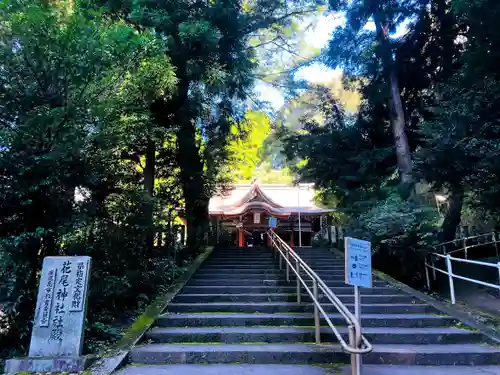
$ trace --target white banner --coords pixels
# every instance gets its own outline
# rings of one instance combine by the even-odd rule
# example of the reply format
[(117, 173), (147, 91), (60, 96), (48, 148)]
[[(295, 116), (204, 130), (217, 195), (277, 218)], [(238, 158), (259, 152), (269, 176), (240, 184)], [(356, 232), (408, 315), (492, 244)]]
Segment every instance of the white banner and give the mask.
[(254, 215), (254, 224), (260, 224), (261, 215), (260, 212), (255, 212)]

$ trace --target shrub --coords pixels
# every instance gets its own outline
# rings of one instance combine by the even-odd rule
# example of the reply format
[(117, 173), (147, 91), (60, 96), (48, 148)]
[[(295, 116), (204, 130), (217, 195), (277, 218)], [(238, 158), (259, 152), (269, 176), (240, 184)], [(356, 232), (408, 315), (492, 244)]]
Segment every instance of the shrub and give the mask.
[(423, 284), (425, 271), (423, 266), (425, 254), (431, 249), (436, 240), (436, 236), (439, 223), (439, 216), (437, 210), (431, 207), (410, 202), (404, 201), (396, 195), (392, 195), (376, 204), (369, 210), (349, 222), (346, 235), (372, 241), (373, 266), (378, 269), (391, 275), (401, 281), (417, 287)]

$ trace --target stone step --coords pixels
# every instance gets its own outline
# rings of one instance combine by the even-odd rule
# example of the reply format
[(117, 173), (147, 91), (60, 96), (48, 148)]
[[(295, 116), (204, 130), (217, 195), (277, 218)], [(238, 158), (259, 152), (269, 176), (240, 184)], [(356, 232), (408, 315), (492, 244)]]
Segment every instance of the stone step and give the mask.
[(208, 263), (204, 263), (201, 268), (206, 268), (227, 269), (235, 269), (258, 268), (274, 268), (272, 269), (279, 268), (279, 264), (273, 260), (268, 262), (250, 262), (232, 263), (212, 262)]
[(317, 252), (311, 253), (307, 253), (299, 251), (297, 252), (296, 252), (301, 258), (306, 259), (323, 259), (331, 261), (344, 261), (344, 259), (342, 258), (336, 257), (332, 254), (326, 253)]
[(201, 273), (206, 272), (210, 273), (223, 272), (232, 272), (236, 271), (239, 273), (257, 273), (276, 272), (280, 272), (279, 266), (275, 264), (272, 264), (268, 266), (254, 266), (250, 265), (235, 267), (230, 267), (208, 266), (204, 266), (197, 271)]
[(202, 266), (204, 268), (208, 267), (219, 268), (233, 269), (234, 268), (250, 268), (257, 267), (261, 268), (270, 267), (275, 267), (279, 266), (278, 262), (272, 260), (267, 261), (263, 261), (255, 262), (250, 261), (248, 262), (226, 263), (218, 261), (205, 262)]
[[(149, 364), (162, 363), (178, 364), (183, 363), (193, 364), (198, 363), (259, 363), (266, 364), (271, 363), (292, 364), (315, 363), (349, 363), (350, 358), (348, 354), (343, 352), (339, 345), (282, 344), (154, 344), (149, 344), (131, 349), (130, 357), (132, 362)], [(363, 364), (402, 365), (494, 365), (500, 363), (500, 349), (478, 344), (456, 344), (454, 345), (376, 345), (371, 353), (363, 355)]]
[[(157, 326), (172, 327), (184, 327), (245, 326), (314, 326), (314, 319), (312, 313), (282, 314), (243, 314), (239, 313), (219, 314), (176, 314), (168, 313), (160, 316), (157, 321)], [(391, 327), (395, 328), (442, 327), (456, 324), (456, 320), (448, 316), (440, 316), (428, 314), (362, 314), (362, 327)], [(334, 325), (345, 325), (345, 318), (339, 314), (329, 314), (328, 316)], [(326, 324), (324, 318), (322, 318), (322, 325)]]
[[(333, 273), (341, 275), (345, 275), (345, 270), (344, 266), (339, 267), (335, 266), (331, 266), (327, 267), (319, 268), (313, 266), (309, 266), (318, 274), (323, 273)], [(285, 267), (282, 268), (285, 269)]]
[[(300, 364), (291, 365), (273, 364), (209, 364), (149, 365), (142, 364), (140, 365), (130, 365), (118, 371), (115, 375), (177, 375), (181, 374), (188, 375), (288, 375), (352, 375), (350, 365), (330, 364), (316, 366)], [(419, 366), (397, 365), (363, 365), (363, 375), (451, 375), (496, 375), (500, 374), (500, 366)]]
[(332, 260), (342, 260), (343, 262), (344, 258), (342, 257), (338, 257), (333, 253), (329, 252), (313, 251), (303, 251), (299, 249), (300, 250), (296, 250), (296, 253), (300, 256), (305, 258), (306, 257), (317, 257), (328, 258)]
[(294, 250), (298, 253), (296, 254), (309, 255), (316, 255), (331, 256), (332, 258), (343, 259), (339, 257), (332, 251), (327, 250), (323, 249), (301, 249), (299, 248)]
[(344, 271), (345, 269), (345, 265), (338, 265), (326, 264), (318, 265), (312, 264), (309, 262), (305, 261), (306, 265), (307, 263), (309, 267), (316, 271), (320, 271), (324, 270), (328, 271), (329, 270), (340, 270)]
[(214, 262), (228, 263), (232, 262), (238, 264), (244, 262), (276, 262), (276, 259), (270, 254), (266, 255), (249, 257), (241, 256), (213, 256), (208, 258), (204, 263), (211, 262), (216, 263)]
[(212, 255), (206, 260), (215, 259), (259, 259), (263, 258), (270, 259), (274, 258), (273, 254), (270, 252), (266, 252), (264, 253), (253, 254), (237, 253), (212, 253)]
[(216, 279), (198, 278), (194, 277), (187, 282), (187, 286), (228, 286), (248, 286), (271, 285), (284, 285), (285, 283), (281, 277), (269, 278), (254, 278), (250, 279), (246, 278), (234, 279), (235, 280), (227, 279)]
[(206, 260), (204, 264), (214, 263), (221, 264), (241, 264), (260, 263), (258, 262), (266, 263), (270, 262), (275, 263), (278, 261), (271, 256), (264, 256), (260, 257), (211, 257)]
[[(192, 286), (200, 285), (205, 286), (224, 286), (228, 285), (233, 286), (247, 286), (270, 285), (280, 285), (284, 286), (295, 285), (295, 281), (288, 283), (281, 277), (271, 278), (267, 277), (265, 278), (251, 278), (229, 279), (199, 278), (194, 277), (189, 281), (187, 285)], [(330, 287), (346, 287), (345, 280), (341, 280), (337, 279), (333, 281), (324, 279), (323, 281)], [(373, 280), (373, 286), (387, 286), (386, 282), (379, 280)], [(309, 281), (307, 283), (310, 287), (313, 283)]]
[[(269, 343), (286, 343), (315, 342), (315, 332), (314, 327), (215, 327), (172, 328), (156, 327), (147, 332), (146, 337), (154, 342), (165, 343), (226, 343), (230, 344), (264, 342)], [(363, 334), (372, 345), (385, 344), (401, 344), (424, 345), (469, 343), (481, 340), (482, 334), (455, 328), (385, 328), (367, 327), (363, 329)], [(321, 342), (338, 342), (338, 340), (330, 327), (322, 327), (321, 332)], [(348, 343), (348, 329), (344, 326), (338, 326), (337, 330)]]
[(345, 265), (341, 264), (343, 265), (324, 264), (318, 265), (311, 263), (306, 260), (304, 260), (307, 265), (311, 268), (316, 271), (329, 270), (340, 270), (344, 271), (345, 269)]
[(242, 274), (247, 275), (251, 274), (255, 274), (264, 275), (270, 273), (279, 275), (281, 271), (280, 271), (279, 267), (257, 267), (235, 268), (225, 268), (207, 267), (203, 267), (198, 270), (197, 274), (201, 275), (206, 274), (217, 273), (215, 274), (224, 273), (229, 273), (227, 272)]
[(266, 271), (268, 272), (257, 271), (253, 273), (245, 273), (230, 271), (231, 270), (216, 272), (207, 272), (200, 270), (194, 275), (193, 279), (200, 279), (198, 278), (211, 279), (262, 279), (266, 276), (270, 278), (275, 278), (277, 279), (282, 278), (283, 275), (278, 271)]
[[(255, 271), (255, 273), (248, 273), (236, 272), (228, 270), (219, 272), (207, 271), (200, 270), (194, 275), (193, 279), (205, 278), (206, 279), (257, 279), (262, 278), (266, 275), (268, 278), (285, 279), (285, 271), (272, 270), (265, 272), (259, 271)], [(324, 281), (345, 281), (345, 277), (343, 273), (344, 272), (336, 274), (329, 274), (317, 275)], [(294, 274), (290, 273), (290, 279), (295, 280)]]
[[(289, 286), (267, 286), (263, 285), (249, 286), (200, 286), (193, 286), (189, 285), (183, 288), (181, 293), (192, 294), (202, 294), (206, 293), (211, 294), (223, 294), (266, 293), (296, 293), (296, 286), (292, 284)], [(391, 295), (403, 293), (397, 289), (389, 287), (376, 287), (372, 288), (360, 288), (361, 295)], [(354, 293), (354, 288), (349, 286), (345, 287), (331, 287), (332, 292), (336, 294), (344, 294), (346, 295)]]
[[(299, 304), (291, 302), (265, 302), (261, 303), (249, 302), (221, 302), (217, 303), (173, 303), (169, 305), (168, 311), (175, 313), (186, 313), (191, 312), (196, 313), (211, 312), (232, 313), (236, 312), (247, 313), (284, 313), (288, 312), (292, 313), (309, 312), (313, 312), (313, 305), (307, 303)], [(424, 304), (368, 304), (362, 303), (361, 311), (365, 314), (373, 314), (377, 313), (382, 314), (419, 314), (436, 311), (431, 306)], [(334, 313), (338, 311), (334, 306), (324, 305), (324, 311)], [(354, 311), (354, 305), (350, 304), (345, 305), (352, 311)]]
[(244, 258), (242, 257), (220, 257), (214, 258), (210, 257), (202, 264), (233, 264), (237, 265), (241, 264), (264, 263), (273, 263), (273, 264), (277, 263), (276, 259), (270, 255), (265, 257)]
[[(229, 302), (285, 302), (292, 302), (297, 300), (297, 294), (269, 293), (257, 294), (253, 293), (239, 294), (189, 294), (183, 293), (176, 296), (174, 301), (181, 303)], [(409, 295), (399, 294), (394, 295), (365, 295), (361, 297), (361, 302), (371, 304), (390, 304), (407, 303), (405, 304), (420, 303), (417, 299)], [(336, 295), (344, 303), (354, 303), (354, 295)], [(302, 301), (306, 302), (311, 300), (310, 295), (302, 294)], [(327, 303), (326, 297), (319, 300)]]
[(304, 262), (311, 266), (330, 266), (345, 267), (345, 262), (343, 261), (339, 261), (324, 259), (316, 259), (306, 258), (300, 257), (302, 258)]
[(264, 261), (254, 262), (250, 261), (246, 262), (222, 262), (216, 261), (218, 262), (209, 262), (202, 264), (202, 268), (208, 267), (206, 268), (228, 269), (241, 268), (279, 268), (279, 263), (273, 260), (268, 261)]

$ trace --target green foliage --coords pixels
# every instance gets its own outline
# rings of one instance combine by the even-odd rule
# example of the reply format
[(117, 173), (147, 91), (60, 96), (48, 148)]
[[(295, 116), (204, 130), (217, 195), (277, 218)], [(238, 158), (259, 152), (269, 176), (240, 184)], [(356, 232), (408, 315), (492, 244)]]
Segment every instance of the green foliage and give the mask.
[[(208, 200), (218, 184), (227, 180), (225, 164), (232, 153), (230, 145), (233, 125), (242, 127), (251, 144), (237, 143), (234, 154), (243, 151), (255, 166), (260, 157), (258, 149), (269, 133), (270, 122), (266, 115), (250, 111), (248, 121), (242, 121), (246, 108), (244, 102), (252, 86), (258, 61), (257, 49), (248, 46), (261, 32), (281, 38), (291, 37), (298, 28), (295, 19), (316, 10), (316, 1), (260, 0), (244, 3), (220, 0), (203, 3), (136, 1), (132, 2), (102, 1), (53, 2), (17, 0), (0, 4), (0, 106), (2, 114), (0, 132), (0, 301), (2, 305), (1, 348), (25, 351), (34, 308), (36, 288), (42, 260), (47, 255), (90, 255), (93, 259), (87, 330), (87, 351), (97, 351), (105, 342), (114, 341), (120, 335), (119, 326), (128, 323), (135, 311), (147, 304), (159, 286), (168, 284), (181, 272), (205, 239)], [(178, 209), (183, 209), (188, 221), (189, 252), (179, 250), (174, 243), (173, 223), (178, 221)], [(167, 247), (154, 246), (154, 233), (160, 230), (167, 233)]]
[[(415, 266), (436, 239), (445, 241), (453, 239), (464, 212), (470, 217), (490, 219), (498, 214), (498, 160), (498, 90), (497, 47), (500, 37), (496, 23), (500, 14), (500, 6), (494, 1), (446, 1), (379, 0), (370, 2), (356, 1), (330, 1), (332, 10), (347, 12), (347, 23), (334, 32), (324, 59), (331, 66), (344, 68), (346, 87), (359, 87), (362, 98), (357, 116), (350, 116), (337, 93), (313, 106), (289, 104), (288, 117), (293, 126), (282, 134), (288, 162), (305, 161), (296, 167), (303, 180), (313, 181), (320, 190), (322, 202), (334, 203), (351, 217), (348, 229), (356, 235), (372, 239), (380, 267), (403, 280), (418, 285), (422, 278), (422, 269)], [(428, 194), (438, 192), (449, 196), (443, 220), (438, 220), (434, 210), (422, 204), (430, 197), (412, 195), (409, 202), (394, 197), (396, 191), (403, 197), (409, 196), (405, 186), (397, 189), (398, 171), (402, 174), (403, 143), (397, 143), (405, 133), (408, 139), (413, 181), (431, 185)], [(393, 34), (405, 22), (407, 30), (403, 37), (394, 39)], [(402, 104), (399, 114), (394, 104), (399, 94)], [(310, 88), (303, 97), (314, 98), (315, 92)], [(364, 27), (373, 21), (376, 29)]]
[(178, 175), (183, 194), (185, 214), (188, 222), (188, 241), (191, 248), (196, 249), (204, 242), (208, 221), (207, 211), (209, 198), (216, 189), (217, 185), (228, 181), (227, 170), (224, 165), (231, 156), (229, 146), (232, 125), (242, 120), (245, 109), (242, 101), (247, 97), (255, 78), (259, 57), (265, 56), (254, 42), (262, 36), (265, 46), (270, 40), (282, 44), (297, 31), (296, 18), (317, 11), (317, 1), (259, 0), (241, 3), (224, 0), (218, 0), (190, 5), (182, 1), (173, 1), (165, 3), (142, 0), (129, 3), (102, 0), (91, 6), (103, 6), (112, 15), (132, 23), (140, 28), (153, 28), (164, 44), (166, 52), (175, 68), (178, 88), (172, 98), (160, 98), (151, 106), (156, 125), (174, 131), (176, 138), (176, 155), (179, 168)]
[(369, 234), (375, 245), (391, 245), (412, 242), (408, 240), (413, 236), (418, 236), (418, 240), (410, 246), (417, 248), (428, 248), (432, 242), (432, 234), (436, 225), (439, 221), (439, 217), (436, 210), (430, 207), (417, 205), (410, 202), (404, 201), (396, 195), (392, 195), (382, 202), (357, 218), (360, 227), (366, 230), (365, 236)]
[(462, 25), (463, 32), (460, 36), (461, 45), (463, 52), (459, 57), (457, 67), (451, 77), (439, 85), (440, 98), (431, 108), (434, 116), (421, 124), (420, 129), (425, 140), (425, 146), (417, 155), (419, 159), (419, 169), (422, 175), (439, 188), (443, 187), (450, 191), (459, 186), (472, 193), (474, 203), (481, 208), (495, 214), (500, 206), (498, 198), (498, 161), (500, 157), (498, 143), (500, 135), (497, 124), (498, 118), (498, 70), (495, 63), (497, 47), (500, 43), (500, 37), (495, 24), (500, 8), (495, 2), (478, 1), (473, 8), (461, 1), (454, 1), (451, 6), (456, 13), (457, 22)]
[[(0, 95), (2, 114), (0, 133), (0, 268), (0, 302), (2, 309), (0, 336), (1, 356), (25, 352), (34, 308), (38, 274), (43, 258), (50, 255), (90, 255), (93, 259), (87, 330), (88, 350), (98, 350), (99, 343), (115, 340), (120, 335), (116, 327), (154, 294), (156, 285), (168, 283), (172, 272), (179, 267), (161, 249), (149, 250), (146, 240), (157, 224), (147, 220), (149, 207), (155, 207), (157, 223), (162, 219), (162, 205), (178, 206), (176, 201), (152, 200), (143, 194), (142, 173), (136, 168), (146, 148), (147, 139), (162, 140), (167, 136), (151, 126), (150, 104), (159, 96), (169, 97), (177, 81), (163, 47), (152, 33), (138, 31), (122, 22), (112, 22), (96, 12), (86, 12), (69, 3), (37, 1), (15, 1), (0, 9), (1, 24), (0, 53), (2, 60)], [(172, 169), (167, 165), (161, 169), (163, 174)], [(171, 144), (164, 142), (164, 148), (172, 148)], [(136, 297), (141, 294), (145, 296), (141, 302)]]
[(440, 222), (440, 218), (436, 209), (425, 205), (418, 205), (412, 202), (404, 201), (396, 194), (391, 194), (388, 198), (378, 203), (369, 210), (353, 219), (347, 225), (348, 230), (347, 235), (359, 238), (364, 238), (372, 242), (373, 257), (374, 267), (393, 275), (400, 280), (411, 285), (420, 286), (425, 282), (425, 276), (423, 266), (425, 254), (432, 250), (432, 246), (436, 240), (436, 235)]
[(375, 127), (368, 112), (363, 109), (356, 117), (344, 109), (339, 96), (343, 92), (333, 92), (329, 89), (316, 87), (309, 95), (316, 98), (317, 105), (304, 109), (298, 121), (298, 129), (284, 127), (280, 135), (284, 145), (284, 152), (304, 181), (313, 181), (318, 189), (323, 190), (325, 194), (335, 198), (337, 206), (352, 212), (362, 211), (374, 199), (383, 198), (385, 193), (380, 188), (391, 178), (395, 168), (395, 160), (391, 145), (391, 137), (383, 123)]
[(228, 151), (230, 155), (230, 163), (227, 165), (232, 167), (228, 173), (231, 179), (242, 183), (247, 182), (251, 182), (255, 169), (259, 164), (262, 159), (262, 147), (265, 141), (271, 135), (271, 119), (264, 113), (251, 111), (246, 113), (244, 121), (233, 125), (231, 131), (231, 140), (228, 146)]

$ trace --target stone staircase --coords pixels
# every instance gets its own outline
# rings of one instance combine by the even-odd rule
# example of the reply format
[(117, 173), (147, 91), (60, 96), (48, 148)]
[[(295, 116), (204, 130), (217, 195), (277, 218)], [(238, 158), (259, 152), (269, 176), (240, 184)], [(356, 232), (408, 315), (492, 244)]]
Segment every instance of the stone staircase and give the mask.
[[(342, 351), (329, 327), (321, 328), (321, 345), (314, 344), (313, 307), (305, 294), (300, 305), (296, 301), (296, 283), (287, 284), (284, 279), (284, 271), (280, 271), (269, 250), (264, 248), (217, 249), (177, 296), (147, 335), (145, 342), (132, 350), (130, 357), (132, 364), (120, 372), (127, 375), (140, 374), (171, 375), (191, 371), (199, 375), (212, 374), (282, 374), (292, 375), (333, 374), (332, 367), (349, 374), (348, 365), (343, 371), (339, 364), (350, 364), (350, 356)], [(387, 372), (377, 372), (387, 365), (420, 365), (418, 373), (444, 365), (492, 365), (500, 363), (500, 349), (486, 345), (480, 333), (457, 328), (457, 323), (453, 318), (440, 315), (429, 306), (375, 278), (373, 289), (362, 289), (362, 324), (364, 334), (373, 345), (374, 351), (363, 356), (363, 362), (367, 365), (364, 374), (382, 374)], [(344, 284), (344, 262), (325, 249), (299, 249), (299, 253), (346, 305), (353, 311), (353, 288)], [(341, 333), (347, 336), (345, 321), (335, 309), (327, 306), (332, 322), (338, 326)], [(197, 364), (198, 366), (174, 366), (178, 364)], [(205, 364), (219, 364), (223, 369), (216, 366), (199, 366)], [(398, 366), (389, 371), (394, 375)], [(245, 364), (252, 364), (250, 371)]]

